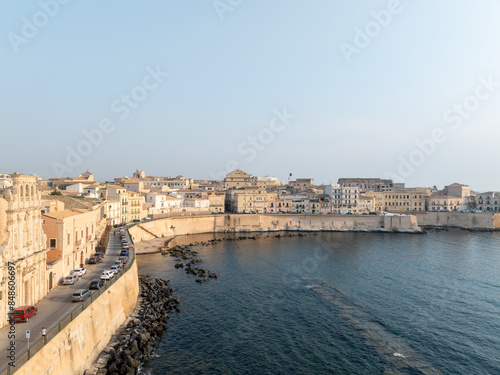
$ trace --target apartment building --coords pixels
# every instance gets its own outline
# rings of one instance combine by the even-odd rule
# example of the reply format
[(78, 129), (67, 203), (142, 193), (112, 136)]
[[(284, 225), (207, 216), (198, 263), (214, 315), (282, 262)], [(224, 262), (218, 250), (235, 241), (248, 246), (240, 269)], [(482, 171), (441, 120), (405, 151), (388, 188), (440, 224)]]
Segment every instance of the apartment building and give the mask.
[(476, 195), (475, 199), (476, 203), (476, 209), (483, 211), (494, 212), (498, 212), (500, 208), (499, 201), (500, 203), (500, 193), (491, 191), (477, 194)]
[(345, 214), (346, 213), (358, 213), (359, 209), (358, 209), (360, 189), (356, 186), (342, 186), (339, 184), (331, 184), (325, 186), (325, 193), (332, 198), (332, 212), (335, 213)]
[(98, 230), (101, 226), (101, 221), (105, 220), (103, 212), (100, 208), (92, 210), (80, 209), (70, 209), (49, 213), (42, 215), (42, 228), (46, 236), (46, 244), (48, 248), (47, 257), (47, 263), (53, 267), (54, 278), (53, 283), (49, 284), (50, 289), (56, 286), (61, 279), (68, 274), (70, 270), (79, 267), (83, 267), (90, 256), (94, 253), (101, 234)]
[(226, 206), (226, 211), (238, 213), (251, 213), (249, 212), (266, 213), (271, 212), (275, 209), (274, 205), (277, 197), (277, 192), (268, 192), (264, 189), (248, 188), (242, 189), (234, 189), (226, 191), (226, 198), (225, 202)]

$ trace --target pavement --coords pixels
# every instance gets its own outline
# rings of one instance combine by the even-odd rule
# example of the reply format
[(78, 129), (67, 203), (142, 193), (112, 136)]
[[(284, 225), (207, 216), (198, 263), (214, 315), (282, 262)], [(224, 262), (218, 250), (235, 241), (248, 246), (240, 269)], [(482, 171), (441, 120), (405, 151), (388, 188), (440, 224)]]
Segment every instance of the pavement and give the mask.
[[(99, 279), (103, 270), (108, 269), (112, 266), (119, 256), (122, 249), (120, 240), (119, 229), (112, 228), (109, 238), (107, 250), (102, 262), (95, 264), (88, 264), (84, 267), (88, 270), (85, 275), (80, 277), (78, 281), (73, 285), (59, 285), (51, 291), (41, 300), (35, 305), (38, 309), (37, 314), (31, 318), (26, 322), (19, 322), (15, 324), (16, 343), (15, 347), (16, 357), (19, 357), (28, 347), (28, 340), (26, 337), (26, 330), (30, 330), (31, 335), (30, 340), (30, 347), (41, 338), (41, 331), (43, 326), (50, 332), (52, 328), (56, 327), (58, 323), (75, 309), (80, 302), (72, 302), (70, 298), (73, 293), (79, 289), (88, 289), (90, 282), (95, 279)], [(6, 367), (9, 361), (6, 357), (8, 348), (12, 340), (8, 339), (8, 335), (10, 324), (0, 329), (0, 372)], [(125, 231), (130, 244), (132, 243), (127, 231)], [(98, 290), (92, 290), (92, 295), (97, 294)], [(132, 257), (129, 250), (129, 257), (131, 260)]]

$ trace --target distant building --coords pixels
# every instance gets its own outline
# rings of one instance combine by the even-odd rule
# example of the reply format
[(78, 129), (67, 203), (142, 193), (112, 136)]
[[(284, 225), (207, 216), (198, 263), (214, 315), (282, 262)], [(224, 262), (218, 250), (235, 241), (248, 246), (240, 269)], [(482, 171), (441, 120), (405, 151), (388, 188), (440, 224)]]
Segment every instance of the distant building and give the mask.
[(331, 197), (332, 201), (332, 209), (333, 213), (341, 214), (348, 213), (358, 213), (359, 208), (358, 207), (360, 189), (356, 186), (342, 186), (339, 184), (332, 184), (328, 185), (325, 185), (325, 193)]
[(292, 188), (301, 189), (306, 189), (314, 187), (314, 179), (310, 178), (299, 178), (291, 182), (287, 185), (294, 187)]
[(248, 187), (243, 189), (233, 189), (226, 192), (226, 212), (245, 213), (255, 212), (258, 213), (264, 213), (273, 212), (275, 203), (277, 196), (277, 192), (268, 192), (264, 189)]
[(475, 199), (476, 203), (476, 209), (483, 211), (494, 212), (498, 212), (500, 208), (500, 193), (491, 191), (489, 192), (481, 193), (476, 195)]
[(274, 177), (267, 176), (261, 177), (255, 177), (248, 173), (240, 169), (238, 169), (227, 174), (224, 180), (224, 189), (242, 188), (246, 187), (265, 188), (271, 187), (284, 186), (284, 183), (278, 179)]
[(428, 205), (427, 210), (430, 211), (446, 211), (444, 212), (451, 211), (461, 211), (464, 198), (455, 196), (443, 195), (431, 195), (428, 199)]
[(338, 178), (338, 184), (343, 187), (358, 187), (361, 193), (369, 191), (377, 192), (382, 191), (387, 191), (392, 190), (394, 186), (393, 181), (389, 179), (371, 178)]

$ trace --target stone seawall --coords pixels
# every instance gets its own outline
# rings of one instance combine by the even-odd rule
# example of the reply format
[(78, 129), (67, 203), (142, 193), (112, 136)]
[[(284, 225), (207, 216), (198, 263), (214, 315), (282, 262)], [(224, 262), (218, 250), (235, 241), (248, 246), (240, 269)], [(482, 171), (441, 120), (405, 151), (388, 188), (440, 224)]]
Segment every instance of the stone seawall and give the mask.
[(430, 212), (418, 213), (415, 213), (419, 227), (443, 227), (458, 228), (470, 230), (487, 230), (491, 231), (500, 229), (500, 214), (486, 213), (472, 213), (450, 212)]
[(417, 224), (416, 217), (411, 215), (291, 215), (281, 214), (277, 215), (265, 214), (221, 214), (192, 217), (175, 217), (151, 221), (133, 226), (129, 230), (135, 241), (144, 241), (159, 237), (165, 237), (179, 235), (206, 233), (241, 232), (274, 231), (376, 231), (399, 232), (419, 233), (420, 229)]
[(136, 305), (139, 292), (139, 284), (137, 262), (134, 262), (128, 271), (121, 276), (114, 284), (93, 302), (15, 373), (20, 375), (71, 374), (82, 375), (86, 368), (90, 367), (101, 351), (105, 348), (112, 336), (133, 310)]

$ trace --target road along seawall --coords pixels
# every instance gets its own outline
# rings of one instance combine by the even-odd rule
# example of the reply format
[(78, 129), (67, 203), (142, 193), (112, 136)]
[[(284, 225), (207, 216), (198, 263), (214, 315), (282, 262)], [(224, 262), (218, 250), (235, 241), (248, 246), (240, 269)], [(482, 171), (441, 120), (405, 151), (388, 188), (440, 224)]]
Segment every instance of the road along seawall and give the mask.
[(419, 213), (417, 212), (413, 214), (417, 217), (417, 222), (420, 227), (441, 227), (458, 228), (470, 230), (485, 231), (489, 231), (500, 230), (500, 214), (486, 213), (473, 213), (451, 212), (429, 212)]
[(130, 268), (111, 286), (53, 338), (15, 373), (20, 375), (71, 374), (80, 375), (91, 366), (101, 351), (105, 348), (112, 336), (133, 310), (137, 302), (139, 291), (139, 284), (137, 262), (134, 261)]
[(146, 241), (154, 238), (181, 235), (205, 233), (258, 232), (273, 231), (378, 231), (397, 232), (420, 233), (416, 217), (411, 215), (287, 215), (281, 214), (277, 215), (255, 214), (221, 214), (215, 215), (184, 217), (177, 217), (155, 220), (135, 225), (128, 230), (135, 241)]

